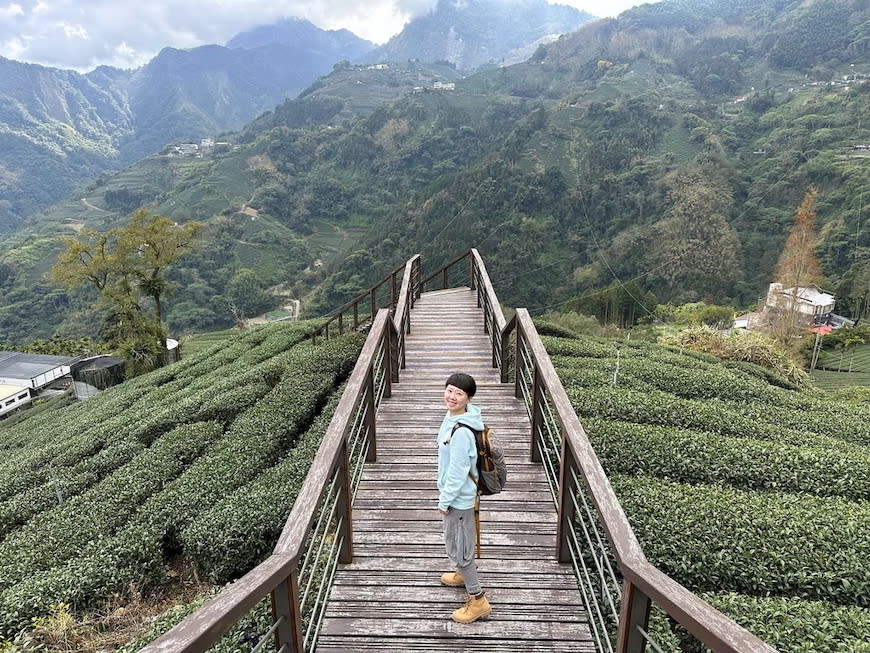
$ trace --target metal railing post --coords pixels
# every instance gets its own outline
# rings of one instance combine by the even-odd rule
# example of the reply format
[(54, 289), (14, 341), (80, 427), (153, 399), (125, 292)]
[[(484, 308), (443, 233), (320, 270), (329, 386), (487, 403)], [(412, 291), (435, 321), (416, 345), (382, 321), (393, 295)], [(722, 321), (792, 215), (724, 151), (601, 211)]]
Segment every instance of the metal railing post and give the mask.
[(370, 318), (373, 324), (377, 312), (376, 301), (376, 296), (375, 291), (373, 288), (370, 292), (370, 313), (371, 317)]
[(638, 627), (645, 631), (647, 629), (651, 605), (651, 600), (636, 585), (626, 580), (623, 585), (622, 599), (617, 636), (617, 644), (616, 653), (644, 653), (646, 645), (646, 639)]
[(515, 391), (514, 396), (517, 398), (523, 398), (522, 388), (523, 368), (524, 360), (522, 356), (522, 343), (524, 336), (519, 322), (516, 327), (515, 360)]
[(492, 340), (492, 368), (499, 368), (499, 354), (501, 350), (501, 335), (498, 330), (498, 328), (493, 321), (491, 329), (493, 335)]
[(398, 334), (391, 320), (386, 330), (385, 337), (385, 350), (384, 363), (386, 367), (384, 373), (386, 384), (384, 397), (391, 397), (392, 383), (399, 382), (399, 367)]
[(354, 301), (353, 308), (353, 318), (354, 330), (358, 329), (359, 325), (358, 310), (358, 303)]
[(303, 653), (304, 647), (302, 634), (304, 625), (300, 609), (300, 597), (298, 581), (298, 569), (295, 569), (286, 580), (278, 585), (271, 594), (273, 622), (279, 624), (275, 632), (275, 645), (277, 651), (286, 646), (287, 651), (294, 653)]

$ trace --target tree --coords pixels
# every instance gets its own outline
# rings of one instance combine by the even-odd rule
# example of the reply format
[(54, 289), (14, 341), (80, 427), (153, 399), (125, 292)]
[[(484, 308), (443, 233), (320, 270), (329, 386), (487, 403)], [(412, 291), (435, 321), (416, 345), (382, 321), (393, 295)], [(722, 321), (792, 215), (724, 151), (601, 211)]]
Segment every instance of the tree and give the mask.
[(775, 277), (785, 288), (803, 286), (818, 282), (822, 279), (821, 263), (815, 253), (815, 247), (817, 240), (814, 223), (816, 215), (815, 204), (817, 189), (811, 186), (805, 194), (804, 199), (797, 211), (794, 224), (784, 246), (776, 267)]
[(255, 315), (271, 308), (275, 305), (276, 301), (272, 295), (263, 289), (261, 280), (253, 269), (243, 268), (237, 272), (229, 282), (226, 293), (226, 298), (239, 322), (246, 318)]
[(785, 290), (793, 289), (788, 295), (788, 299), (774, 315), (770, 322), (774, 334), (780, 341), (784, 342), (792, 338), (801, 328), (798, 309), (799, 289), (819, 282), (822, 278), (821, 264), (815, 252), (817, 237), (814, 224), (816, 213), (815, 206), (816, 188), (810, 187), (796, 213), (794, 224), (787, 238), (776, 267), (774, 280)]
[(164, 216), (150, 215), (144, 209), (137, 212), (127, 227), (117, 230), (120, 258), (118, 263), (127, 270), (121, 270), (134, 278), (140, 290), (154, 301), (157, 322), (162, 324), (162, 308), (161, 299), (168, 289), (169, 283), (165, 276), (166, 269), (192, 249), (196, 236), (203, 227), (202, 223), (194, 222), (179, 225)]
[[(87, 229), (81, 231), (78, 236), (62, 237), (65, 246), (51, 271), (51, 279), (69, 288), (91, 285), (99, 291), (102, 300), (110, 306), (111, 315), (104, 328), (105, 339), (125, 355), (141, 371), (160, 358), (154, 354), (165, 349), (165, 328), (163, 324), (162, 299), (170, 287), (165, 274), (167, 269), (191, 249), (202, 225), (195, 221), (180, 226), (167, 218), (139, 210), (129, 224), (104, 233)], [(142, 305), (142, 298), (149, 298), (154, 303), (154, 317), (149, 316)]]
[(675, 174), (670, 181), (671, 186), (668, 196), (671, 205), (666, 218), (655, 226), (655, 236), (651, 263), (658, 273), (672, 288), (679, 284), (703, 294), (721, 295), (741, 275), (738, 259), (739, 242), (734, 228), (728, 223), (726, 216), (733, 202), (730, 190), (714, 172), (699, 168), (691, 168)]

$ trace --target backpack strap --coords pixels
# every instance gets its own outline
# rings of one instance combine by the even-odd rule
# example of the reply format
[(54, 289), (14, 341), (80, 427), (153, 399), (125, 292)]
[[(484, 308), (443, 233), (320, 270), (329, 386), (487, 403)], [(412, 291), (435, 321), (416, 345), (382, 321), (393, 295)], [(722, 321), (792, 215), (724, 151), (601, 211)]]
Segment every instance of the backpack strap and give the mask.
[[(474, 507), (476, 538), (476, 557), (481, 558), (481, 540), (480, 517), (480, 499), (481, 493), (479, 487), (478, 480), (469, 472), (468, 477), (471, 479), (477, 489)], [(447, 442), (451, 441), (453, 435), (458, 428), (463, 427), (467, 428), (473, 435), (475, 439), (475, 449), (477, 452), (478, 446), (477, 440), (479, 431), (464, 423), (457, 422), (452, 429), (450, 437)]]
[[(473, 434), (475, 441), (475, 452), (478, 449), (477, 442), (478, 433), (482, 432), (462, 422), (457, 422), (453, 427), (450, 438), (445, 443), (449, 443), (452, 439), (452, 437), (456, 430), (462, 427), (466, 428)], [(480, 494), (478, 481), (469, 471), (468, 475), (477, 489), (478, 498)]]

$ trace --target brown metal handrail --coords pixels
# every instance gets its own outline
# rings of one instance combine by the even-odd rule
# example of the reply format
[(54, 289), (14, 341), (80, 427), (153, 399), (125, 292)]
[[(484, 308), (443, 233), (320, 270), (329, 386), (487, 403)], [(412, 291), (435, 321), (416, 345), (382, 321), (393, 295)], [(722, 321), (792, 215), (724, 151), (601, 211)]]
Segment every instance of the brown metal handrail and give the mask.
[(365, 462), (374, 460), (376, 453), (375, 412), (382, 398), (390, 396), (392, 381), (399, 371), (391, 353), (397, 350), (397, 334), (388, 310), (378, 312), (347, 385), (272, 555), (181, 623), (142, 649), (146, 653), (201, 652), (213, 645), (264, 598), (271, 596), (273, 625), (263, 639), (275, 637), (276, 649), (296, 653), (313, 649), (327, 593), (337, 564), (351, 561), (353, 554), (351, 504)]
[[(774, 649), (659, 570), (647, 560), (553, 366), (527, 310), (518, 308), (516, 314), (503, 331), (502, 342), (506, 344), (511, 331), (516, 332), (515, 378), (516, 396), (525, 400), (532, 424), (532, 460), (543, 463), (552, 477), (551, 486), (558, 506), (557, 555), (560, 562), (573, 562), (581, 585), (585, 575), (596, 587), (581, 588), (587, 603), (607, 601), (614, 614), (617, 653), (642, 653), (651, 637), (646, 630), (652, 604), (657, 606), (704, 644), (717, 653), (776, 653)], [(613, 650), (607, 615), (608, 605), (588, 605), (587, 609), (595, 632), (597, 615), (601, 627), (596, 637), (600, 650)], [(615, 585), (616, 599), (597, 594), (606, 585)], [(577, 530), (583, 530), (587, 541), (581, 542)], [(589, 551), (600, 546), (606, 549), (610, 551)], [(615, 570), (609, 565), (611, 556), (615, 561)]]
[(410, 312), (422, 292), (422, 260), (419, 254), (408, 260), (405, 266), (402, 283), (393, 317), (393, 323), (398, 336), (397, 341), (398, 349), (394, 354), (394, 360), (398, 361), (400, 368), (404, 369), (406, 361), (405, 352), (405, 336), (411, 332)]
[[(406, 271), (411, 259), (388, 274), (380, 281), (354, 299), (342, 306), (323, 324), (312, 334), (312, 341), (316, 342), (317, 338), (322, 336), (329, 340), (331, 334), (331, 326), (340, 336), (347, 330), (356, 330), (372, 322), (379, 308), (386, 308), (395, 309), (399, 301), (399, 274)], [(388, 293), (385, 298), (378, 300), (378, 293), (388, 284)], [(419, 267), (419, 256), (417, 256), (418, 261), (417, 275), (422, 276)], [(365, 312), (361, 316), (360, 311), (361, 304)]]

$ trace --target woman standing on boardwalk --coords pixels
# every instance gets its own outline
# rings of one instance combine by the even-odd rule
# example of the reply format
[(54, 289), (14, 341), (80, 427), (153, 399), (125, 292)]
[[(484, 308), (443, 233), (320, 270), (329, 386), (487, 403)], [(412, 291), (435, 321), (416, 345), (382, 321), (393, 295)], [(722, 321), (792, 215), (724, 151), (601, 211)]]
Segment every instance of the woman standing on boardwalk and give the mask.
[(474, 553), (476, 537), (474, 511), (476, 495), (477, 454), (474, 434), (471, 429), (482, 430), (484, 426), (479, 408), (470, 403), (476, 392), (476, 382), (469, 374), (454, 373), (445, 381), (444, 402), (447, 412), (438, 433), (439, 461), (438, 468), (439, 512), (442, 516), (447, 555), (457, 571), (441, 575), (441, 583), (456, 587), (465, 586), (468, 597), (465, 605), (452, 613), (453, 620), (464, 624), (491, 615), (491, 607), (480, 584)]

